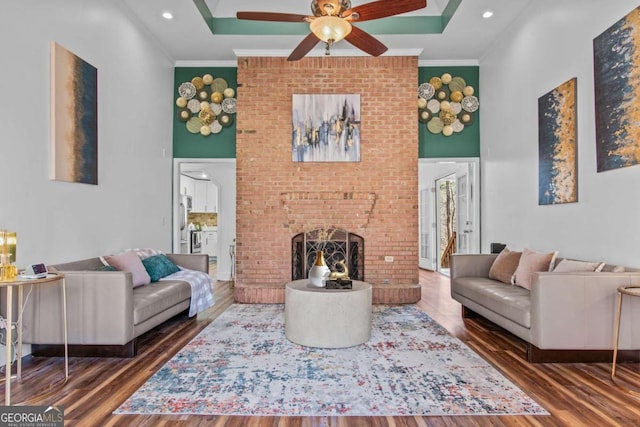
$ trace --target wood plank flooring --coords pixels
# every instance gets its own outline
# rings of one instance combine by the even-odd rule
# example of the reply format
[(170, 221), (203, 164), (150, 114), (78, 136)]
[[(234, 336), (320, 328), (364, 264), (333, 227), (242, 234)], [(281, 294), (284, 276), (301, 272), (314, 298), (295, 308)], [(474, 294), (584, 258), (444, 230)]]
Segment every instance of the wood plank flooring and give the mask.
[[(216, 287), (216, 306), (194, 319), (182, 318), (173, 320), (146, 334), (141, 341), (138, 356), (132, 359), (72, 358), (70, 362), (70, 380), (64, 385), (63, 358), (25, 358), (22, 383), (13, 382), (11, 403), (37, 405), (64, 405), (66, 425), (79, 426), (212, 426), (218, 427), (251, 426), (357, 426), (403, 427), (416, 426), (623, 426), (640, 425), (640, 365), (636, 363), (619, 364), (615, 383), (610, 380), (610, 364), (530, 364), (526, 362), (524, 342), (484, 319), (461, 320), (459, 304), (449, 298), (449, 278), (436, 273), (421, 270), (422, 299), (418, 306), (457, 337), (465, 342), (550, 412), (551, 416), (364, 417), (261, 417), (112, 415), (113, 411), (184, 345), (221, 313), (233, 302), (229, 282), (217, 282)], [(4, 385), (1, 386), (0, 399), (4, 400)]]

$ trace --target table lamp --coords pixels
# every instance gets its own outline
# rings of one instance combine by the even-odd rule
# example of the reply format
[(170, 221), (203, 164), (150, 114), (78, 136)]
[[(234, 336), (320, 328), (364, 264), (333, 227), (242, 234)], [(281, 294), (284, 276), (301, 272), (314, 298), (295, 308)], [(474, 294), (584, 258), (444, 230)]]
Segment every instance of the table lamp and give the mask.
[(6, 230), (0, 230), (0, 281), (14, 281), (17, 276), (17, 267), (12, 262), (16, 260), (17, 232), (10, 232)]

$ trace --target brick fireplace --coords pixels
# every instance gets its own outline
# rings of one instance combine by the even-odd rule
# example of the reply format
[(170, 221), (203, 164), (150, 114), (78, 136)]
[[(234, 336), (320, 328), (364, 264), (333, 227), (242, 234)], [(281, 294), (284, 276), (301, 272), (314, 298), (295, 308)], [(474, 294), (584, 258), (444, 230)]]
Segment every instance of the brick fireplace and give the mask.
[[(335, 228), (355, 233), (366, 241), (363, 261), (366, 281), (374, 285), (374, 302), (416, 302), (420, 297), (418, 282), (418, 124), (416, 117), (418, 66), (416, 57), (311, 57), (289, 63), (283, 58), (239, 58), (238, 63), (238, 99), (236, 162), (237, 180), (236, 301), (254, 303), (280, 303), (284, 301), (284, 284), (292, 279), (292, 238), (298, 234), (317, 229)], [(293, 163), (292, 158), (292, 132), (291, 115), (293, 94), (327, 94), (331, 93), (360, 94), (361, 126), (361, 161), (352, 163)]]

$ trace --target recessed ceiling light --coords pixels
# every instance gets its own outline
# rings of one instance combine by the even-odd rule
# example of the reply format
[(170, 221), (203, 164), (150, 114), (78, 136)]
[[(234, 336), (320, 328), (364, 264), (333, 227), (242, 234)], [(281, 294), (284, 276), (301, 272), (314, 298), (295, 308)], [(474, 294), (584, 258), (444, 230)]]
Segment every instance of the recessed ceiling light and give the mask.
[(169, 20), (173, 19), (173, 14), (171, 12), (167, 11), (166, 11), (162, 13), (162, 17), (165, 19)]
[(486, 19), (491, 17), (493, 16), (493, 12), (489, 10), (487, 10), (483, 12), (482, 17)]

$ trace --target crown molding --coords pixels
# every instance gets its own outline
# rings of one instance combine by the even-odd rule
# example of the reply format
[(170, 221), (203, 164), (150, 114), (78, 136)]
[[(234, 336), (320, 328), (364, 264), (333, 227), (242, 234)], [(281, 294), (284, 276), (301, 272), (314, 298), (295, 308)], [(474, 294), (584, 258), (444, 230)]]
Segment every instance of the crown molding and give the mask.
[[(233, 49), (234, 54), (238, 57), (287, 57), (291, 54), (291, 50), (279, 49), (259, 49), (255, 50), (247, 49)], [(423, 49), (390, 49), (381, 56), (418, 56), (422, 53)], [(356, 56), (369, 56), (368, 54), (362, 51), (353, 49), (331, 49), (331, 56), (335, 57)], [(325, 48), (320, 49), (315, 49), (309, 52), (306, 56), (316, 57), (325, 56)]]
[(419, 60), (418, 64), (420, 67), (431, 66), (479, 66), (479, 59), (464, 59), (448, 60), (444, 59), (442, 60)]
[(175, 62), (175, 67), (237, 67), (237, 60), (179, 60)]
[[(176, 67), (237, 67), (237, 60), (179, 60), (174, 62)], [(238, 57), (287, 57), (292, 51), (283, 49), (277, 50), (272, 50), (258, 49), (254, 50), (234, 49), (233, 52)], [(479, 66), (479, 59), (455, 59), (448, 60), (445, 59), (441, 60), (418, 60), (419, 67), (436, 66)], [(391, 49), (382, 56), (418, 56), (422, 53), (423, 49)], [(353, 56), (367, 56), (365, 52), (349, 49), (333, 49), (330, 55), (336, 57)], [(313, 56), (315, 57), (324, 56), (325, 49), (314, 49), (306, 56)]]

